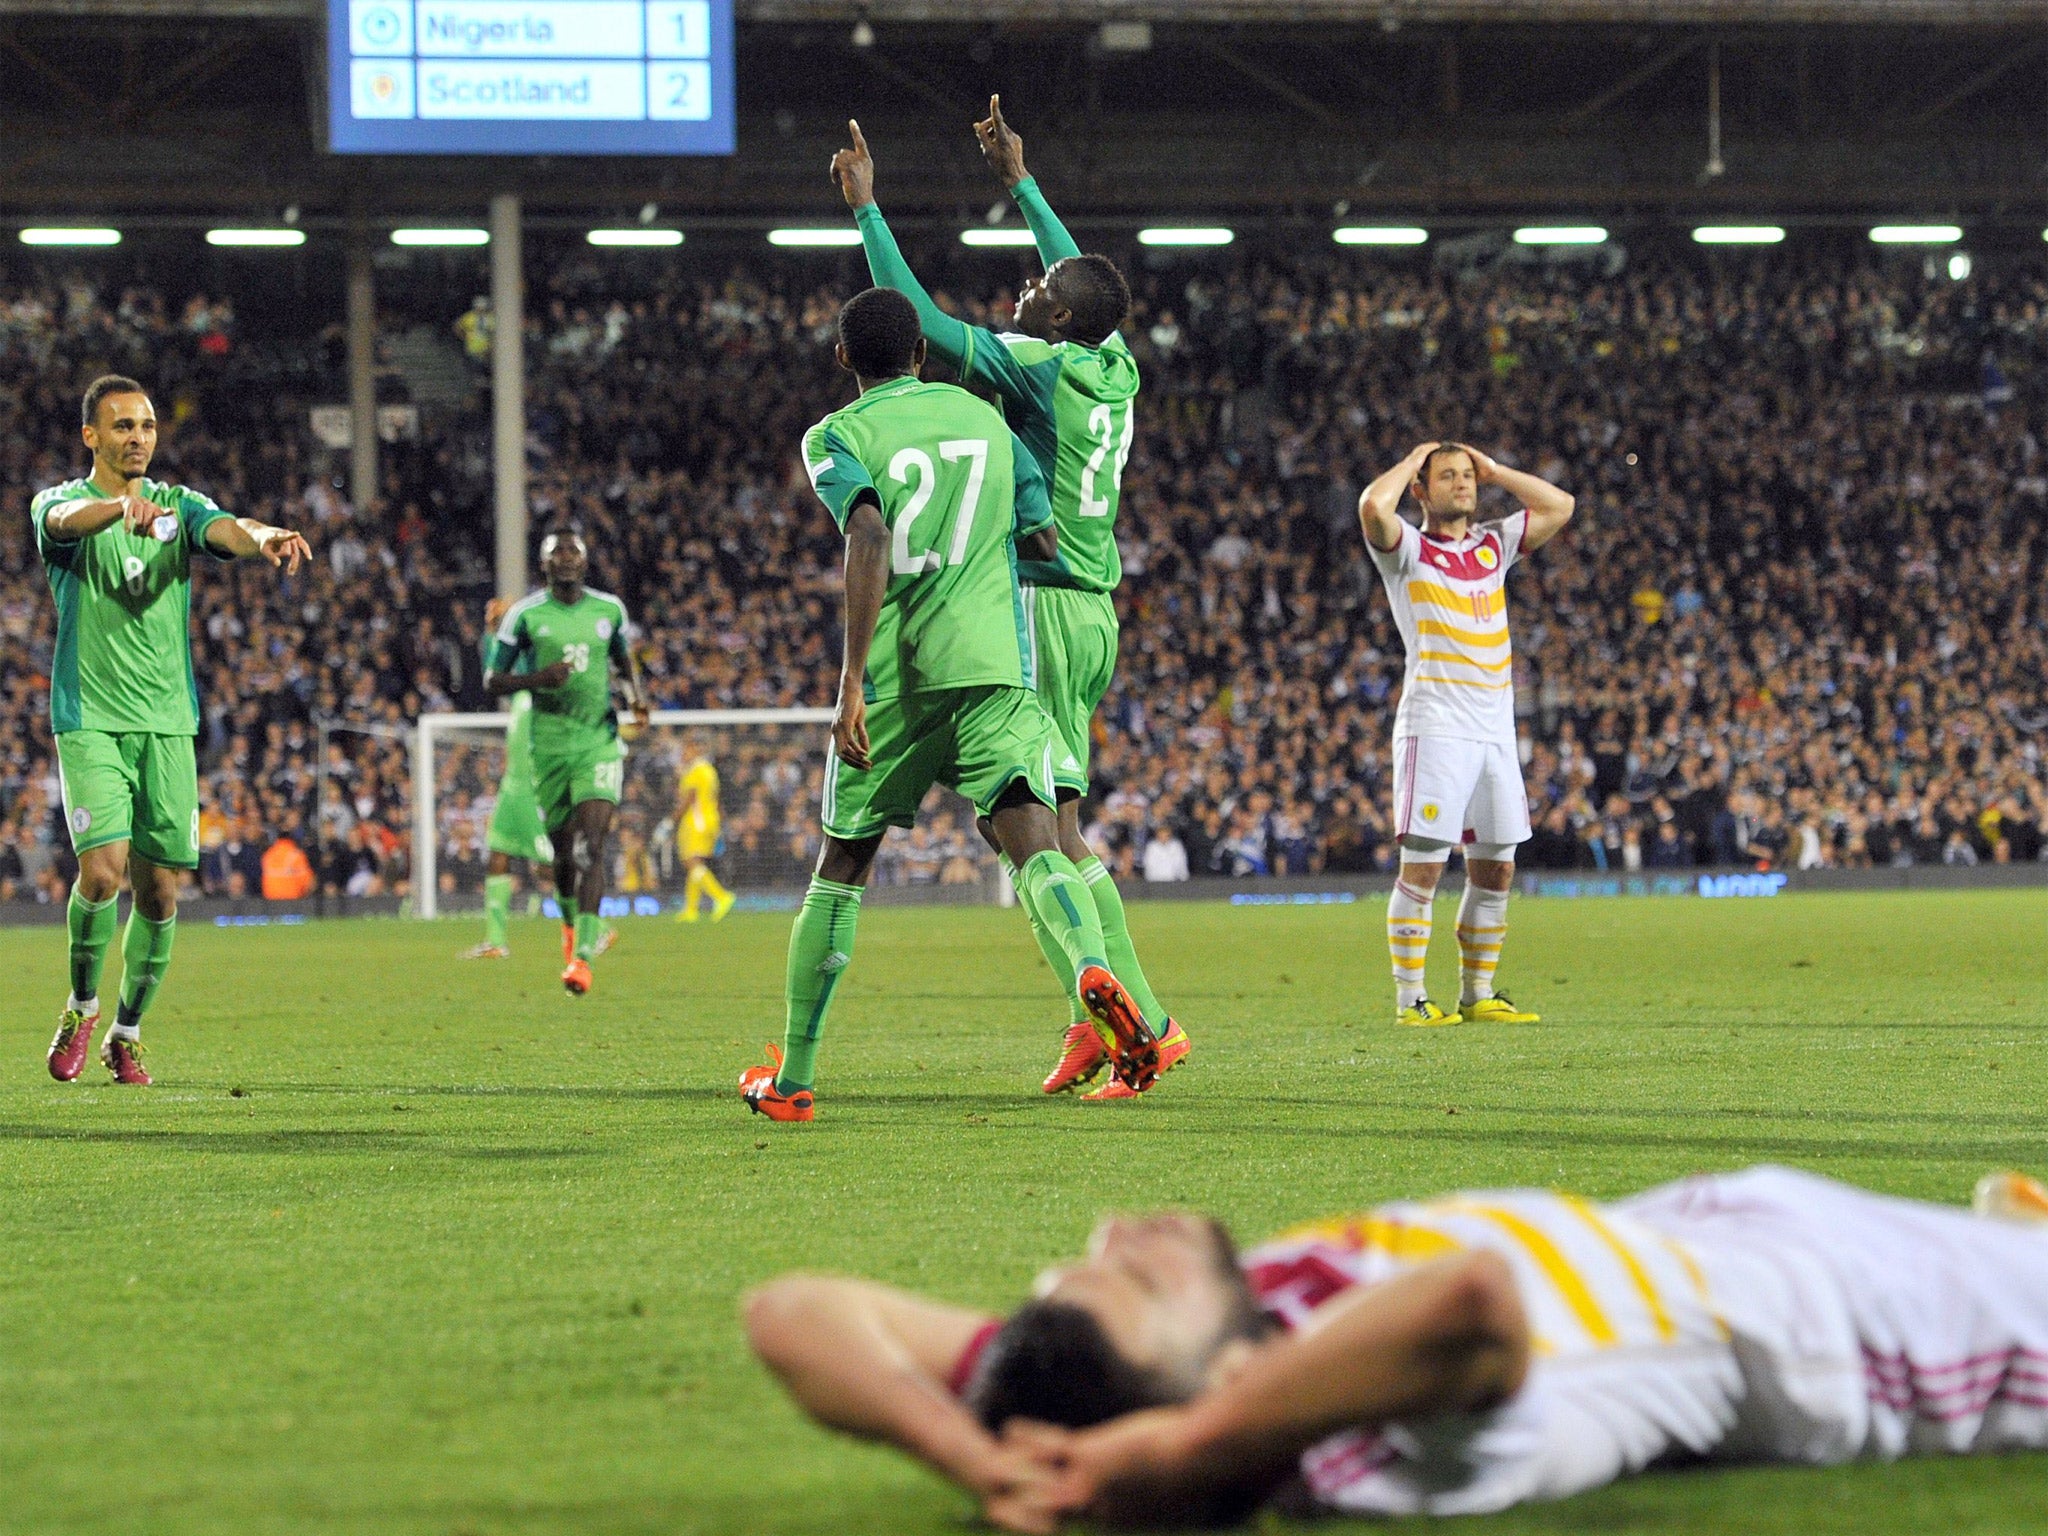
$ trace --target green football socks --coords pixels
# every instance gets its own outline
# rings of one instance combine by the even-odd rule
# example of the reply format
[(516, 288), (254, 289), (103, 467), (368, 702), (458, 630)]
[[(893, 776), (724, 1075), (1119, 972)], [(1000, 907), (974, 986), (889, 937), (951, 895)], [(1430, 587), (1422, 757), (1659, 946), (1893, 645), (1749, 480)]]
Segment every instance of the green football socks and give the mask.
[(1095, 901), (1111, 968), (1156, 1034), (1163, 1035), (1168, 1014), (1151, 990), (1128, 933), (1126, 911), (1115, 881), (1099, 857), (1092, 856), (1077, 863), (1077, 869)]
[(558, 895), (557, 900), (561, 923), (573, 949), (574, 937), (578, 913), (578, 901), (573, 895)]
[(1073, 862), (1055, 848), (1035, 853), (1020, 869), (1018, 884), (1021, 898), (1063, 952), (1071, 968), (1066, 974), (1071, 991), (1077, 989), (1077, 977), (1088, 965), (1107, 966), (1106, 945), (1095, 901)]
[(512, 875), (487, 875), (484, 885), (485, 944), (504, 948), (507, 943), (508, 923), (513, 884)]
[(1079, 999), (1074, 970), (1065, 950), (1041, 920), (1032, 904), (1021, 897), (1021, 877), (1015, 865), (1006, 854), (999, 854), (998, 858), (1012, 885), (1020, 894), (1019, 902), (1029, 919), (1033, 934), (1046, 961), (1070, 1002), (1070, 1023), (1090, 1023), (1090, 1017)]
[(604, 925), (599, 912), (579, 910), (574, 921), (574, 953), (577, 958), (587, 962), (595, 957), (597, 945), (602, 935)]
[(72, 997), (79, 1002), (88, 1002), (97, 997), (100, 976), (106, 952), (112, 941), (118, 923), (117, 896), (111, 896), (97, 904), (85, 901), (74, 884), (67, 907), (71, 988)]
[(776, 1092), (787, 1095), (813, 1086), (817, 1053), (825, 1020), (839, 980), (850, 962), (863, 889), (814, 876), (792, 930), (786, 972), (786, 1023), (783, 1060), (776, 1082)]
[(115, 1028), (131, 1033), (139, 1024), (167, 970), (176, 930), (176, 915), (160, 921), (148, 919), (137, 909), (130, 916), (123, 942), (124, 971)]

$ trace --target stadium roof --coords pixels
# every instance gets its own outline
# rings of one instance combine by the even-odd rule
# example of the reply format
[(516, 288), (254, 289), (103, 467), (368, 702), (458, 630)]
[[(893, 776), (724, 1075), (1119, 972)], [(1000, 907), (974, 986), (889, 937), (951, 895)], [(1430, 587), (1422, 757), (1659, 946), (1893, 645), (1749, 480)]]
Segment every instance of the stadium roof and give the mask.
[[(516, 187), (538, 215), (618, 221), (652, 200), (670, 217), (703, 225), (844, 217), (822, 168), (856, 113), (876, 146), (884, 204), (902, 220), (978, 221), (995, 200), (965, 127), (999, 89), (1063, 212), (1080, 219), (1389, 220), (1445, 227), (1526, 216), (1548, 221), (1872, 219), (2040, 225), (2048, 209), (2048, 0), (1315, 0), (1110, 4), (1103, 0), (1002, 0), (975, 8), (932, 0), (739, 0), (739, 153), (728, 159), (366, 159), (325, 154), (320, 0), (0, 0), (0, 142), (7, 144), (0, 222), (64, 222), (82, 216), (269, 219), (296, 204), (308, 220), (478, 212), (490, 190)], [(1723, 169), (1709, 173), (1708, 72), (1719, 66)], [(1113, 47), (1094, 22), (1161, 18)], [(1203, 26), (1191, 14), (1286, 18)], [(871, 46), (858, 45), (849, 17), (870, 18)]]

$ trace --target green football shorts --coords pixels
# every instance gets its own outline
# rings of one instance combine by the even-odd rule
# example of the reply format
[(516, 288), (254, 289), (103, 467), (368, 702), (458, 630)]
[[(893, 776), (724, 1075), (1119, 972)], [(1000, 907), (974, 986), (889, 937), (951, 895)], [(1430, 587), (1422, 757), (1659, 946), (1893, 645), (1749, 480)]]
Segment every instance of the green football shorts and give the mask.
[(880, 834), (886, 827), (912, 827), (926, 794), (935, 782), (955, 789), (986, 816), (1011, 783), (1023, 778), (1033, 795), (1049, 807), (1056, 806), (1056, 773), (1077, 770), (1034, 692), (1018, 687), (994, 685), (905, 695), (872, 703), (866, 712), (872, 767), (863, 771), (831, 756), (826, 769), (822, 824), (827, 834), (846, 842)]
[(198, 833), (199, 810), (194, 738), (143, 732), (112, 733), (84, 730), (60, 733), (56, 738), (64, 806), (74, 852), (81, 855), (94, 848), (127, 840), (134, 853), (160, 868), (197, 869), (199, 862)]
[(537, 745), (534, 749), (535, 799), (544, 820), (545, 832), (553, 838), (568, 822), (575, 806), (593, 800), (604, 800), (616, 805), (621, 798), (625, 755), (623, 744), (615, 741), (575, 755), (544, 753)]
[(532, 784), (522, 776), (517, 779), (509, 777), (501, 781), (487, 831), (487, 847), (491, 852), (539, 863), (551, 863), (554, 857), (551, 842), (543, 825)]
[(1117, 661), (1120, 629), (1111, 595), (1068, 588), (1027, 586), (1022, 589), (1037, 649), (1038, 695), (1076, 766), (1056, 768), (1056, 784), (1086, 793), (1089, 786), (1092, 718), (1113, 677)]

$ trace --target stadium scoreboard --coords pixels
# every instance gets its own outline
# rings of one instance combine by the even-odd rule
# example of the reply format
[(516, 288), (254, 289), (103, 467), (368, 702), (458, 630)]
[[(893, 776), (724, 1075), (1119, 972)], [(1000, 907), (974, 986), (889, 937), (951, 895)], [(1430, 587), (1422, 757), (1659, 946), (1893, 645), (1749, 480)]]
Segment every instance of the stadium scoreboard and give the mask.
[(329, 0), (329, 142), (335, 152), (390, 154), (730, 155), (734, 149), (732, 0)]

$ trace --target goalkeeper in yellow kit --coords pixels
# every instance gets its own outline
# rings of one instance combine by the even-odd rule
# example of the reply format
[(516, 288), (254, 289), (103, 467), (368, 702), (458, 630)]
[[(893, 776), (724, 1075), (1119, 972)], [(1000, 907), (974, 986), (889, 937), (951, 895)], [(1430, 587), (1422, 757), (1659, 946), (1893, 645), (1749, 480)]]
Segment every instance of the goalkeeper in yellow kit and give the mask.
[(714, 875), (708, 862), (723, 849), (718, 772), (696, 740), (685, 739), (683, 757), (687, 765), (680, 778), (677, 823), (678, 852), (687, 870), (684, 903), (677, 921), (698, 922), (702, 898), (708, 894), (712, 902), (712, 922), (722, 921), (734, 904), (735, 897)]

